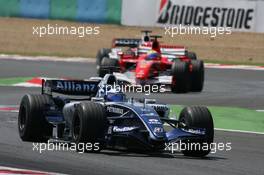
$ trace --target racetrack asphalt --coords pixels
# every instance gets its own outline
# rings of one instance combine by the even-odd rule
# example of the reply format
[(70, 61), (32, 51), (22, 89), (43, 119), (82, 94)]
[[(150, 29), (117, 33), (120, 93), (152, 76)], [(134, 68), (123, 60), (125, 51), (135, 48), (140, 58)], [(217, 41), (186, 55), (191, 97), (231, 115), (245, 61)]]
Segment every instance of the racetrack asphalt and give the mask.
[[(17, 128), (17, 113), (0, 112), (0, 166), (6, 166), (71, 174), (179, 174), (238, 174), (255, 174), (264, 175), (264, 170), (263, 166), (264, 154), (263, 146), (264, 144), (264, 135), (216, 131), (215, 138), (216, 142), (232, 143), (232, 151), (219, 151), (214, 154), (210, 154), (206, 159), (199, 159), (184, 157), (179, 152), (172, 155), (166, 154), (153, 154), (149, 155), (114, 151), (103, 151), (99, 154), (93, 154), (89, 153), (81, 154), (75, 152), (55, 151), (47, 151), (41, 154), (33, 149), (32, 143), (22, 142), (19, 138)], [(204, 91), (200, 93), (181, 94), (177, 95), (169, 93), (161, 95), (157, 94), (151, 95), (150, 98), (155, 98), (159, 101), (173, 104), (190, 105), (203, 105), (226, 106), (243, 107), (253, 109), (264, 109), (264, 79), (262, 71), (206, 69), (206, 78)], [(0, 60), (0, 78), (17, 77), (30, 77), (34, 76), (57, 77), (88, 78), (95, 75), (95, 65), (87, 63), (74, 63), (39, 61), (32, 61)], [(20, 98), (26, 93), (39, 93), (41, 88), (7, 87), (0, 87), (0, 105), (15, 105), (19, 104)]]
[[(263, 71), (228, 69), (206, 69), (205, 74), (205, 81), (203, 93), (174, 94), (170, 93), (158, 94), (154, 94), (145, 97), (150, 98), (154, 98), (161, 102), (173, 104), (190, 105), (203, 105), (218, 106), (241, 107), (255, 109), (264, 109), (264, 76)], [(0, 78), (19, 77), (38, 77), (36, 76), (67, 78), (80, 78), (78, 79), (88, 78), (92, 76), (96, 76), (95, 66), (93, 63), (59, 62), (46, 61), (4, 60), (0, 60)], [(14, 100), (11, 104), (18, 104), (20, 99), (16, 98), (28, 92), (35, 93), (39, 93), (39, 88), (4, 87), (0, 87), (0, 93), (11, 94)], [(9, 95), (5, 95), (0, 97), (0, 104), (8, 104)], [(142, 97), (142, 94), (132, 94), (136, 97)]]

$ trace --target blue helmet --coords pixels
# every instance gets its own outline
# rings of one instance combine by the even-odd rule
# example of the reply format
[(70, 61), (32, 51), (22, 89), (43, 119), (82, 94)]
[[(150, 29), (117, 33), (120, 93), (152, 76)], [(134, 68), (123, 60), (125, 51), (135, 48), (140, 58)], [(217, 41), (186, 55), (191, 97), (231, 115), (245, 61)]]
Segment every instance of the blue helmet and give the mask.
[(125, 100), (126, 98), (125, 94), (120, 92), (116, 93), (108, 92), (106, 96), (106, 100), (105, 98), (106, 101), (115, 102), (121, 102)]
[(108, 84), (104, 86), (99, 86), (100, 88), (97, 93), (96, 97), (103, 98), (104, 98), (105, 101), (114, 102), (121, 102), (126, 100), (126, 96), (121, 90), (121, 89), (119, 90), (114, 87), (112, 86), (114, 85)]
[(126, 100), (126, 96), (123, 92), (119, 91), (116, 89), (111, 88), (107, 88), (105, 89), (101, 89), (100, 94), (99, 92), (99, 97), (103, 97), (106, 101), (113, 102), (121, 102)]

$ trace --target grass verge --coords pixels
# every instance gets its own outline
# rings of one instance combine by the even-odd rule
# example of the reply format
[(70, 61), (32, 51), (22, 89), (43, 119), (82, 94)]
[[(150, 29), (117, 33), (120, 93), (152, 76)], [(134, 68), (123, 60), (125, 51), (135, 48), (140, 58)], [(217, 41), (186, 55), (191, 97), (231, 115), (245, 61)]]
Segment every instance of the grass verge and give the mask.
[[(53, 20), (45, 20), (13, 18), (0, 18), (0, 53), (12, 54), (31, 55), (35, 56), (39, 55), (48, 56), (75, 57), (95, 57), (95, 56), (99, 48), (110, 47), (112, 39), (117, 37), (140, 38), (140, 30), (146, 29), (153, 30), (154, 34), (164, 35), (160, 42), (171, 44), (187, 46), (189, 50), (196, 52), (199, 58), (204, 59), (208, 62), (215, 62), (241, 64), (250, 64), (255, 65), (264, 64), (264, 34), (256, 33), (252, 33), (234, 32), (230, 35), (222, 35), (212, 39), (210, 36), (204, 35), (179, 35), (173, 38), (168, 35), (164, 36), (165, 30), (161, 28), (129, 27), (125, 26), (97, 24), (81, 23), (67, 21)], [(91, 35), (81, 38), (75, 35), (52, 35), (40, 37), (33, 35), (33, 27), (40, 26), (46, 26), (49, 24), (55, 26), (86, 26), (95, 27), (96, 25), (100, 27), (100, 35)]]
[(23, 82), (25, 82), (31, 79), (33, 77), (15, 77), (13, 78), (1, 78), (0, 81), (0, 86), (8, 86)]
[[(247, 131), (260, 132), (264, 132), (264, 113), (262, 112), (258, 112), (254, 110), (246, 109), (242, 108), (224, 107), (220, 107), (210, 106), (212, 107), (208, 107), (213, 116), (214, 124), (215, 128), (227, 129), (238, 130)], [(182, 108), (182, 106), (176, 105), (172, 105), (172, 114), (174, 113), (179, 114)]]

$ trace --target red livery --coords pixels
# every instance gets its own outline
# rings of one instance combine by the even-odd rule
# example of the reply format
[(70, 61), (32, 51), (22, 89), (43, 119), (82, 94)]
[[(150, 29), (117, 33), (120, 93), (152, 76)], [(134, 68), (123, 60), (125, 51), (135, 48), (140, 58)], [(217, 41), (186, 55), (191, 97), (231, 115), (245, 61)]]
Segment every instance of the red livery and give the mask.
[[(191, 91), (199, 92), (203, 90), (204, 76), (204, 66), (203, 61), (196, 59), (196, 54), (192, 52), (188, 52), (184, 46), (177, 46), (161, 44), (158, 40), (162, 36), (155, 35), (149, 36), (150, 31), (144, 31), (144, 34), (141, 39), (113, 39), (112, 49), (102, 49), (98, 51), (96, 64), (99, 76), (103, 77), (106, 73), (114, 73), (121, 81), (125, 81), (126, 83), (143, 85), (150, 84), (163, 84), (170, 88), (172, 92), (179, 93), (183, 93)], [(123, 47), (129, 47), (126, 49)]]

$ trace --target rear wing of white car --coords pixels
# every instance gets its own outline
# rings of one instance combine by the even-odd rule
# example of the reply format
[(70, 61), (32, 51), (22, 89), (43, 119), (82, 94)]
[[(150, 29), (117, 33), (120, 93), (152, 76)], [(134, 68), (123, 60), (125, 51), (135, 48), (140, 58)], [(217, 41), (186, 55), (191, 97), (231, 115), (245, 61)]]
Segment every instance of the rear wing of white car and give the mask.
[(91, 96), (95, 96), (98, 90), (98, 86), (101, 81), (99, 80), (87, 80), (89, 81), (83, 80), (44, 80), (43, 78), (42, 83), (42, 94), (45, 94), (52, 95), (52, 92), (68, 95), (78, 95)]

